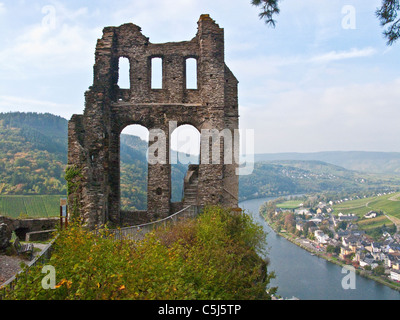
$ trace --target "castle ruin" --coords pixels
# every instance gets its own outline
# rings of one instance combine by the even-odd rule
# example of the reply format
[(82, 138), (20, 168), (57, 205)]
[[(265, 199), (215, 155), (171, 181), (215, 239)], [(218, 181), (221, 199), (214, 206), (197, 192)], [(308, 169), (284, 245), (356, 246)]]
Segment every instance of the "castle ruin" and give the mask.
[[(138, 124), (150, 130), (159, 129), (166, 133), (170, 132), (170, 122), (176, 123), (177, 127), (186, 124), (192, 125), (200, 132), (204, 129), (229, 130), (233, 133), (238, 127), (238, 115), (237, 80), (224, 62), (224, 31), (207, 15), (201, 15), (196, 36), (190, 41), (175, 42), (158, 44), (152, 43), (141, 32), (140, 27), (130, 23), (115, 27), (106, 27), (96, 45), (93, 84), (85, 94), (85, 109), (82, 115), (72, 115), (68, 127), (68, 167), (70, 171), (68, 199), (70, 210), (78, 210), (84, 224), (90, 228), (110, 222), (120, 225), (124, 218), (121, 213), (120, 196), (120, 133), (127, 125)], [(219, 164), (209, 163), (190, 166), (184, 182), (184, 191), (186, 195), (181, 204), (171, 203), (171, 169), (169, 161), (170, 136), (166, 135), (165, 140), (167, 152), (164, 156), (166, 163), (148, 163), (147, 214), (148, 220), (165, 217), (171, 214), (177, 208), (192, 204), (196, 205), (219, 204), (229, 207), (238, 207), (238, 177), (235, 163), (225, 164), (223, 160), (224, 140), (220, 139), (221, 151)], [(162, 89), (151, 89), (151, 63), (153, 58), (162, 58)], [(130, 86), (127, 90), (119, 88), (118, 83), (120, 58), (128, 58), (130, 67)], [(193, 57), (197, 63), (197, 89), (186, 89), (186, 61)], [(150, 148), (155, 141), (149, 141)]]

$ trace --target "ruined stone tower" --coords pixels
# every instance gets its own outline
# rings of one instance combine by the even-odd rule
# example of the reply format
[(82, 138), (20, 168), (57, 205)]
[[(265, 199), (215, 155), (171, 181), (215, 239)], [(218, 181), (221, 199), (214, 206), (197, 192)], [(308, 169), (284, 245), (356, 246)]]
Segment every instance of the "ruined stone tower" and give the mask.
[[(238, 82), (224, 62), (224, 31), (207, 15), (202, 15), (198, 22), (198, 32), (192, 40), (174, 43), (153, 44), (141, 32), (141, 28), (131, 23), (115, 27), (104, 27), (102, 38), (98, 40), (96, 48), (93, 84), (85, 94), (85, 107), (83, 115), (73, 115), (69, 123), (68, 166), (71, 170), (69, 185), (69, 207), (77, 210), (89, 228), (111, 221), (117, 224), (121, 222), (120, 203), (120, 133), (128, 125), (139, 124), (150, 130), (159, 129), (166, 133), (166, 150), (169, 150), (169, 133), (171, 121), (178, 125), (189, 124), (201, 131), (203, 129), (230, 130), (233, 137), (233, 131), (238, 128), (238, 111), (237, 88)], [(219, 204), (236, 208), (238, 201), (238, 177), (235, 171), (237, 166), (234, 162), (227, 164), (223, 162), (223, 141), (221, 138), (221, 162), (217, 164), (202, 164), (191, 166), (185, 181), (185, 191), (192, 191), (190, 202), (198, 205)], [(147, 215), (152, 219), (168, 216), (176, 205), (171, 204), (171, 170), (169, 160), (169, 152), (165, 152), (166, 163), (148, 164), (148, 196)], [(122, 89), (118, 88), (119, 62), (120, 57), (128, 58), (130, 65), (130, 89)], [(153, 58), (162, 58), (162, 89), (151, 89), (151, 62)], [(185, 63), (189, 57), (197, 60), (197, 89), (187, 89)], [(155, 142), (149, 141), (149, 147)]]

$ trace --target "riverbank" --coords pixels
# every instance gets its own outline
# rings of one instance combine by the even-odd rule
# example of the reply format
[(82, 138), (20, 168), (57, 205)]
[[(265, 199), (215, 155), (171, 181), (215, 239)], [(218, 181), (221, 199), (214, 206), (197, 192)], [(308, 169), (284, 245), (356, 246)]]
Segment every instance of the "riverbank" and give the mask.
[[(290, 233), (277, 231), (276, 228), (272, 222), (268, 220), (265, 216), (260, 213), (259, 214), (266, 222), (269, 226), (277, 235), (282, 237), (299, 247), (307, 251), (311, 254), (323, 259), (327, 261), (342, 267), (347, 265), (342, 261), (330, 254), (328, 254), (320, 249), (316, 249), (311, 240), (299, 238), (294, 235)], [(376, 276), (366, 270), (360, 269), (355, 269), (355, 272), (359, 275), (363, 277), (377, 282), (399, 292), (400, 292), (400, 284), (393, 283), (393, 282), (380, 276)]]

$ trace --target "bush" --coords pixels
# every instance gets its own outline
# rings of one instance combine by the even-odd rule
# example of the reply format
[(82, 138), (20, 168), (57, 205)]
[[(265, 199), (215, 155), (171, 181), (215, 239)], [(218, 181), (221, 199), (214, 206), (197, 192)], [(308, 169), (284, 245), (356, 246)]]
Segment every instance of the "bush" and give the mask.
[(55, 243), (55, 249), (49, 264), (56, 268), (56, 289), (43, 289), (41, 283), (44, 276), (41, 266), (32, 267), (28, 272), (22, 274), (15, 290), (7, 295), (7, 299), (83, 299), (87, 300), (104, 299), (269, 299), (275, 288), (271, 288), (267, 294), (266, 289), (274, 273), (267, 273), (267, 262), (259, 256), (265, 255), (262, 249), (265, 245), (265, 235), (261, 227), (253, 223), (250, 217), (244, 214), (233, 214), (219, 207), (205, 208), (205, 212), (196, 219), (180, 221), (175, 225), (159, 229), (146, 235), (143, 241), (115, 241), (101, 235), (97, 236), (74, 223), (66, 230), (61, 231)]

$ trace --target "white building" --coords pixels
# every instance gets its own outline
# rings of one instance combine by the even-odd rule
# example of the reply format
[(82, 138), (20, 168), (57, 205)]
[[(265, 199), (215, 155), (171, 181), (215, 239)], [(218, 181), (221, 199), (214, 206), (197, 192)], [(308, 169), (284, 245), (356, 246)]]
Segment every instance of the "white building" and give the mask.
[(377, 215), (377, 214), (378, 213), (371, 211), (363, 216), (367, 219), (375, 218)]
[(325, 244), (329, 240), (329, 236), (325, 234), (324, 233), (322, 230), (315, 230), (314, 235), (316, 239), (319, 243)]
[(400, 272), (393, 270), (391, 270), (390, 273), (390, 277), (392, 280), (400, 282)]

